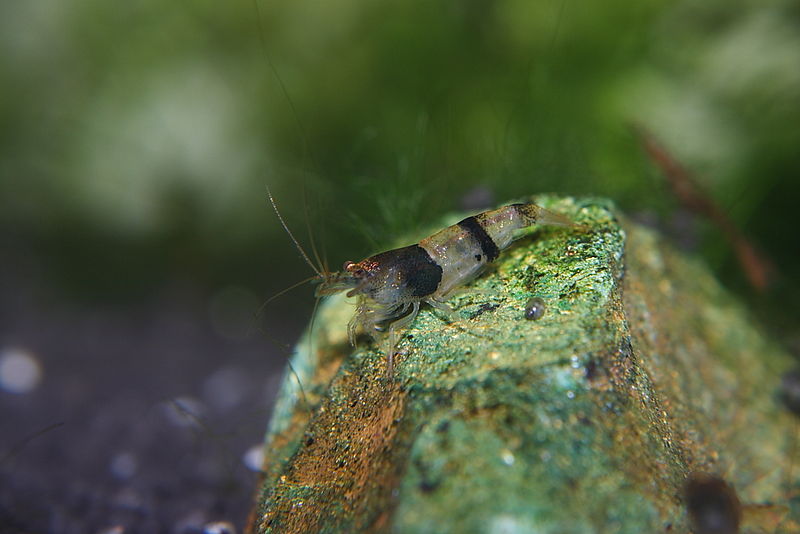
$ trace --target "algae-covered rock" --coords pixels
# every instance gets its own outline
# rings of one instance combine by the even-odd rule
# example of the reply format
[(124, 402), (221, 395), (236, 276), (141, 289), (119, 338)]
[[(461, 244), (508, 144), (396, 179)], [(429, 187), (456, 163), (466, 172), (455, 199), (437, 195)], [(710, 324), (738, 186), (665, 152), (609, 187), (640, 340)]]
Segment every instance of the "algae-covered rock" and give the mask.
[[(326, 301), (293, 359), (267, 437), (264, 480), (251, 527), (258, 532), (546, 533), (643, 532), (688, 532), (683, 489), (690, 472), (713, 472), (734, 486), (745, 509), (745, 525), (757, 532), (794, 527), (787, 499), (794, 425), (789, 414), (779, 408), (774, 392), (790, 360), (755, 328), (746, 310), (719, 286), (707, 269), (675, 252), (653, 233), (622, 218), (607, 200), (537, 197), (537, 203), (575, 219), (581, 228), (538, 228), (502, 254), (495, 267), (450, 301), (460, 319), (448, 323), (434, 309), (424, 308), (399, 343), (393, 380), (386, 380), (384, 355), (367, 339), (354, 350), (347, 343), (346, 324), (354, 309), (343, 297)], [(535, 320), (526, 319), (525, 305), (533, 296), (542, 299), (545, 314)], [(760, 510), (748, 519), (748, 507)], [(451, 225), (459, 216), (441, 222)]]

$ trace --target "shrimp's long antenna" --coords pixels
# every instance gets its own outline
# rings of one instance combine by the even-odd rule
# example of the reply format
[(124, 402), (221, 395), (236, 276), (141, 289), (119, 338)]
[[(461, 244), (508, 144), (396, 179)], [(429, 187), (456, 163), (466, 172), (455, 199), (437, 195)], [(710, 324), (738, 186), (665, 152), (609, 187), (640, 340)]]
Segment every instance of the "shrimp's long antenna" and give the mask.
[(284, 289), (273, 295), (268, 299), (264, 302), (261, 305), (255, 312), (253, 321), (254, 323), (263, 312), (268, 304), (277, 298), (294, 289), (300, 286), (317, 278), (317, 276), (311, 276), (292, 285)]
[[(311, 160), (313, 168), (319, 167), (315, 153), (311, 149), (307, 135), (296, 106), (285, 84), (268, 52), (264, 35), (264, 30), (260, 5), (258, 0), (253, 0), (257, 16), (258, 33), (264, 56), (270, 70), (277, 81), (281, 91), (289, 106), (302, 142), (304, 154)], [(323, 265), (316, 247), (315, 239), (312, 231), (307, 208), (308, 204), (305, 185), (303, 185), (304, 210), (307, 229), (313, 255), (319, 266)], [(311, 263), (305, 252), (297, 245), (297, 241), (286, 226), (276, 207), (275, 209), (278, 216), (307, 262)], [(319, 276), (324, 278), (321, 272), (327, 272), (311, 266)], [(270, 194), (270, 199), (275, 207), (275, 205)]]
[(260, 5), (258, 0), (252, 0), (256, 10), (259, 37), (265, 59), (273, 75), (277, 81), (284, 96), (291, 110), (303, 143), (303, 147), (306, 154), (315, 162), (314, 155), (310, 148), (306, 133), (294, 102), (289, 93), (277, 69), (271, 59), (267, 51), (266, 42), (264, 36), (264, 29)]
[(275, 201), (272, 195), (268, 185), (266, 187), (269, 199), (274, 210), (281, 224), (291, 239), (305, 261), (317, 275), (320, 278), (325, 278), (319, 268), (315, 266), (289, 228), (278, 209)]
[(327, 267), (320, 258), (311, 225), (308, 209), (308, 201), (307, 190), (304, 183), (303, 188), (304, 210), (304, 215), (306, 227), (312, 252), (317, 264), (322, 270), (323, 273), (328, 273)]
[[(300, 377), (293, 365), (291, 359), (290, 355), (286, 361), (289, 371), (294, 377), (299, 389), (303, 402), (310, 416), (311, 410), (311, 406), (308, 400)], [(263, 311), (267, 304), (276, 298), (297, 287), (312, 280), (317, 277), (310, 277), (283, 290), (269, 299), (255, 312), (251, 326), (256, 324), (258, 317)], [(258, 330), (271, 342), (282, 350), (287, 350), (292, 351), (289, 345), (279, 341), (265, 331), (261, 326), (257, 326)], [(251, 332), (248, 329), (248, 334)]]
[(294, 377), (297, 384), (304, 404), (310, 420), (312, 413), (312, 408), (309, 402), (307, 397), (301, 380), (299, 375), (294, 368), (291, 362), (291, 358), (286, 360), (288, 367)]
[(0, 466), (3, 466), (4, 464), (12, 459), (21, 452), (28, 443), (49, 432), (55, 429), (65, 425), (65, 422), (57, 422), (46, 426), (43, 428), (28, 435), (12, 446), (0, 459)]

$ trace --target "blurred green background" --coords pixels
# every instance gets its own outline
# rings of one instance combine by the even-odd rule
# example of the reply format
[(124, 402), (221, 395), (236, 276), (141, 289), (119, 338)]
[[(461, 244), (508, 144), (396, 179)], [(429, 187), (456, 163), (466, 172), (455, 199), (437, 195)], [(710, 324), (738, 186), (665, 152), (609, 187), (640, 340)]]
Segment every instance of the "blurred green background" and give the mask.
[[(797, 198), (800, 134), (800, 8), (798, 2), (713, 1), (584, 3), (566, 0), (539, 2), (231, 2), (127, 3), (42, 1), (6, 3), (2, 24), (2, 171), (0, 215), (4, 224), (47, 259), (48, 271), (77, 296), (106, 299), (152, 290), (166, 277), (188, 277), (204, 286), (237, 281), (262, 293), (282, 285), (294, 252), (266, 202), (265, 183), (270, 185), (290, 222), (302, 229), (304, 203), (334, 265), (374, 251), (396, 237), (457, 207), (465, 193), (480, 185), (498, 201), (543, 191), (610, 196), (628, 211), (668, 214), (675, 207), (658, 173), (627, 126), (633, 121), (646, 125), (703, 182), (720, 205), (788, 271), (797, 267), (791, 200)], [(719, 239), (703, 240), (703, 250), (721, 269), (731, 258)]]
[[(628, 213), (663, 230), (681, 246), (705, 259), (781, 341), (796, 351), (800, 324), (799, 258), (795, 204), (800, 194), (800, 4), (796, 1), (716, 0), (579, 2), (574, 0), (433, 2), (410, 0), (381, 2), (281, 0), (99, 2), (95, 0), (13, 0), (0, 5), (0, 237), (6, 290), (45, 293), (75, 314), (99, 308), (125, 313), (164, 307), (179, 285), (183, 301), (196, 303), (218, 336), (229, 332), (214, 319), (222, 307), (228, 322), (248, 323), (265, 298), (313, 273), (302, 263), (267, 201), (267, 184), (296, 234), (308, 245), (306, 225), (333, 268), (396, 243), (399, 236), (420, 230), (448, 211), (491, 204), (542, 192), (611, 197)], [(682, 208), (629, 126), (634, 122), (648, 128), (773, 262), (779, 272), (770, 291), (759, 295), (749, 287), (731, 248), (717, 228)], [(289, 343), (311, 310), (310, 287), (269, 304), (263, 314), (265, 334)], [(28, 318), (45, 333), (52, 323), (33, 305)], [(2, 339), (16, 339), (7, 323)], [(294, 327), (270, 322), (289, 317)]]
[[(297, 278), (296, 255), (266, 202), (265, 183), (270, 185), (292, 226), (303, 230), (305, 210), (332, 266), (365, 255), (461, 204), (465, 194), (479, 186), (497, 202), (544, 191), (610, 196), (629, 212), (669, 217), (677, 205), (628, 126), (631, 121), (646, 125), (708, 189), (714, 199), (770, 254), (785, 273), (798, 272), (792, 201), (797, 198), (800, 128), (800, 4), (795, 1), (578, 2), (574, 1), (338, 2), (127, 2), (41, 0), (5, 3), (0, 30), (2, 154), (1, 222), (47, 262), (46, 275), (76, 298), (118, 299), (156, 290), (167, 277), (187, 278), (205, 288), (235, 282), (265, 295)], [(713, 231), (701, 227), (700, 249), (721, 272), (735, 271), (730, 250)]]

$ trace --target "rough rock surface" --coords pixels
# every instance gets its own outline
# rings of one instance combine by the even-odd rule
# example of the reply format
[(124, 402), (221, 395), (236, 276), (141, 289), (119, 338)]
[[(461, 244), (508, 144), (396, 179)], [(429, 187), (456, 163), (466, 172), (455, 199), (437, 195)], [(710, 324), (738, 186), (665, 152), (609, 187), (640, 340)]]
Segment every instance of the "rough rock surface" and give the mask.
[[(757, 533), (794, 528), (787, 497), (795, 426), (790, 415), (781, 409), (774, 392), (791, 360), (758, 331), (745, 309), (721, 288), (705, 267), (677, 253), (653, 233), (622, 218), (608, 200), (537, 197), (537, 203), (571, 217), (583, 228), (538, 228), (502, 254), (495, 267), (450, 301), (461, 319), (451, 324), (426, 307), (400, 341), (393, 382), (385, 379), (385, 359), (367, 339), (354, 350), (347, 344), (346, 323), (354, 309), (342, 297), (325, 301), (295, 356), (267, 436), (265, 475), (250, 526), (257, 532), (561, 533), (628, 532), (688, 532), (683, 490), (689, 472), (714, 472), (734, 485), (745, 508), (745, 525)], [(524, 303), (536, 295), (547, 307), (540, 320), (525, 320)], [(458, 215), (441, 222), (454, 224)]]

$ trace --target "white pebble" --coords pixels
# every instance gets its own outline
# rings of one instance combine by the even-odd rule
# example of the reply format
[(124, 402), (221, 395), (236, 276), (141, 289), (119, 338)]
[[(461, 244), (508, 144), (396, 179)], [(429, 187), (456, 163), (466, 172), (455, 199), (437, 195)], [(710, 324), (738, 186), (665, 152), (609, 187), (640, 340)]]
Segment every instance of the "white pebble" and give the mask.
[(252, 471), (261, 471), (263, 467), (264, 455), (262, 444), (256, 444), (248, 449), (243, 455), (242, 460), (245, 466)]
[(18, 394), (28, 393), (35, 389), (40, 383), (42, 376), (42, 372), (41, 365), (32, 353), (20, 348), (5, 348), (0, 351), (0, 388), (8, 392)]
[(205, 380), (203, 387), (204, 396), (214, 405), (224, 410), (231, 410), (243, 401), (247, 390), (248, 381), (246, 372), (242, 368), (236, 367), (224, 367), (217, 370)]
[(135, 457), (131, 453), (123, 452), (115, 455), (112, 459), (110, 465), (110, 470), (115, 477), (121, 480), (129, 480), (136, 472), (138, 467), (138, 463)]
[(204, 525), (203, 534), (236, 534), (236, 530), (233, 524), (229, 522), (225, 521), (216, 521)]

